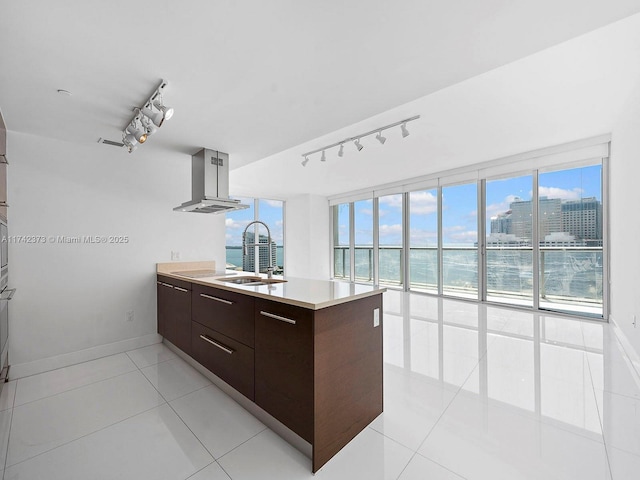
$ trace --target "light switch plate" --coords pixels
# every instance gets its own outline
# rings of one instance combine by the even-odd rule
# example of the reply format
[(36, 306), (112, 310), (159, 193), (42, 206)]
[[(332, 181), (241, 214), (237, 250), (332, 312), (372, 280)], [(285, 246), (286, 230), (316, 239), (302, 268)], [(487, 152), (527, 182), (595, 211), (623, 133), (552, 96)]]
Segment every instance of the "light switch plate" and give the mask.
[(375, 308), (373, 314), (373, 325), (374, 327), (378, 327), (380, 324), (380, 313), (379, 308)]

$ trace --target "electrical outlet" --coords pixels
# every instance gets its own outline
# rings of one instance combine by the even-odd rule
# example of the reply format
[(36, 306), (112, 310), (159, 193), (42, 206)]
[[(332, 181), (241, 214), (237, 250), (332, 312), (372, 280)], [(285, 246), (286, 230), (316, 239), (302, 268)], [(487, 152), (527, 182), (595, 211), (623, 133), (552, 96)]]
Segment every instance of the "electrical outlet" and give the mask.
[(375, 308), (373, 314), (373, 325), (374, 327), (378, 327), (380, 324), (380, 313), (379, 308)]
[(128, 322), (132, 322), (134, 319), (134, 311), (132, 310), (130, 310), (126, 312), (126, 319)]
[(173, 261), (180, 260), (181, 256), (179, 251), (171, 251), (171, 260)]

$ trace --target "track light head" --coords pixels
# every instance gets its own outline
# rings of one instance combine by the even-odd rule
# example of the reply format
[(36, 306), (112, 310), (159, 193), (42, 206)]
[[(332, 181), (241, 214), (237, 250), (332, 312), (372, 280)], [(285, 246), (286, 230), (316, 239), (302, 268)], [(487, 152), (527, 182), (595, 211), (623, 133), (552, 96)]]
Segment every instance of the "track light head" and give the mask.
[(157, 127), (161, 127), (165, 119), (164, 115), (161, 111), (155, 112), (151, 109), (146, 107), (142, 109), (141, 113), (146, 117)]
[(404, 122), (403, 124), (402, 122), (401, 129), (402, 133), (402, 137), (405, 138), (410, 134), (406, 126), (406, 122)]
[(322, 162), (326, 162), (326, 155), (324, 150), (322, 151), (321, 160)]
[(376, 136), (376, 139), (381, 143), (379, 144), (384, 144), (386, 141), (386, 137), (384, 137), (381, 135), (381, 131), (379, 131)]
[(134, 136), (136, 141), (141, 144), (145, 142), (147, 139), (147, 135), (146, 130), (143, 129), (139, 127), (134, 123), (132, 123), (127, 127), (126, 132)]
[(309, 160), (308, 156), (305, 156), (303, 161), (301, 163), (303, 167), (306, 166)]
[(164, 120), (168, 120), (172, 117), (174, 112), (173, 108), (164, 106), (162, 102), (162, 101), (157, 100), (153, 102), (153, 106), (157, 109), (163, 114)]
[(338, 152), (338, 155), (339, 157), (343, 157), (344, 153), (344, 144), (340, 144), (340, 148)]
[(138, 144), (138, 142), (133, 134), (129, 133), (126, 133), (123, 137), (123, 143), (126, 145), (134, 145)]
[(144, 115), (140, 115), (140, 120), (143, 127), (147, 135), (152, 135), (157, 132), (158, 128), (152, 121), (150, 118)]
[(354, 143), (358, 151), (360, 151), (364, 148), (362, 144), (360, 142), (360, 138), (359, 138), (355, 140)]

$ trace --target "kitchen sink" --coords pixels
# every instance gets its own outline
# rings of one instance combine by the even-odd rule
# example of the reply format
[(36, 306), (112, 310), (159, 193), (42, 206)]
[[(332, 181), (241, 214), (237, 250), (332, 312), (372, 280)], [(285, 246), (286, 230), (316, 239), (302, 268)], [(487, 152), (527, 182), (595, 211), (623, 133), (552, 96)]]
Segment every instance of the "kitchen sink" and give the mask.
[(254, 286), (267, 285), (286, 282), (286, 280), (269, 278), (265, 278), (253, 276), (251, 277), (237, 277), (219, 278), (215, 280), (234, 284), (239, 285)]

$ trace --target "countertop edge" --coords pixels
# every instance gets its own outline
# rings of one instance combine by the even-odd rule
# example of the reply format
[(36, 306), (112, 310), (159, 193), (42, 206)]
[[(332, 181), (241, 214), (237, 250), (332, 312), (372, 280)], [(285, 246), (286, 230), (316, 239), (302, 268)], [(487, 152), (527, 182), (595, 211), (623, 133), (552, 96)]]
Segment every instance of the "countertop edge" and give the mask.
[[(260, 287), (239, 286), (215, 280), (215, 277), (206, 277), (208, 280), (183, 276), (168, 272), (161, 272), (157, 271), (156, 274), (194, 284), (226, 290), (231, 292), (245, 294), (253, 297), (277, 302), (309, 309), (314, 310), (321, 310), (321, 309), (380, 294), (386, 292), (386, 287), (371, 286), (372, 290), (358, 293), (341, 298), (318, 303), (312, 303), (285, 297), (278, 297), (254, 290)], [(297, 278), (289, 278), (287, 282), (295, 282)], [(332, 283), (335, 281), (329, 280), (325, 282)], [(251, 275), (247, 272), (246, 275)]]

